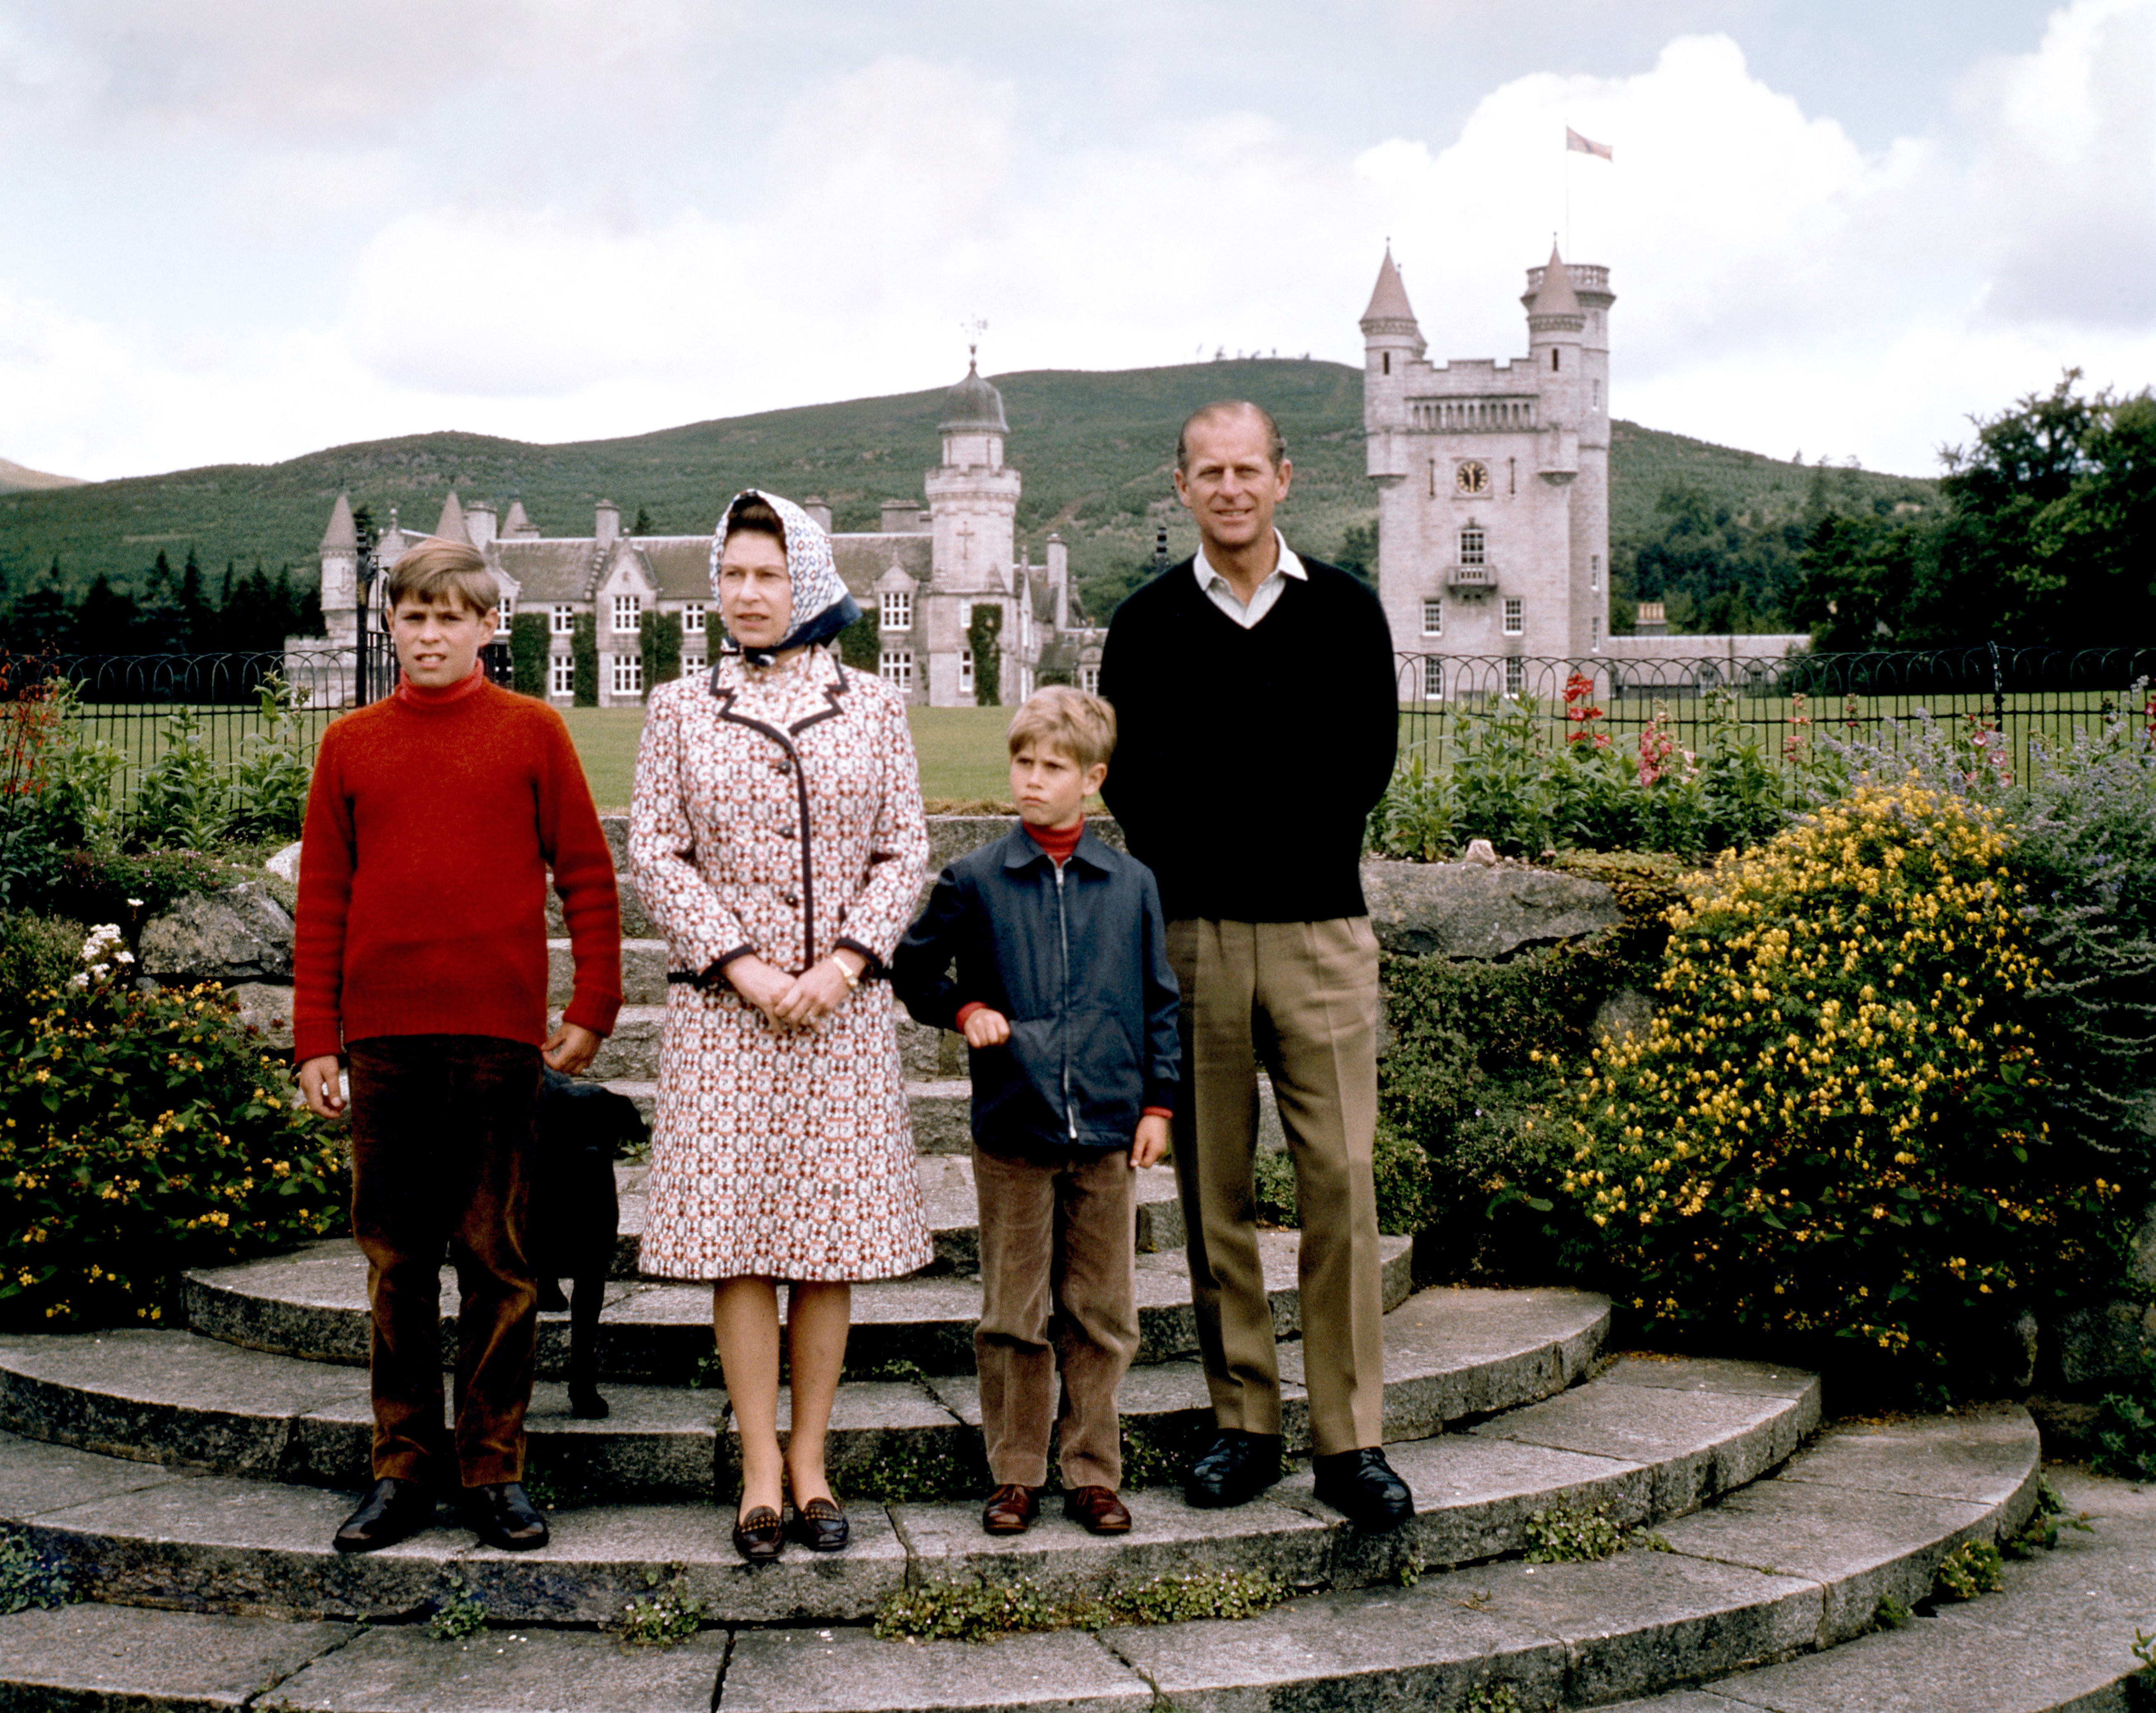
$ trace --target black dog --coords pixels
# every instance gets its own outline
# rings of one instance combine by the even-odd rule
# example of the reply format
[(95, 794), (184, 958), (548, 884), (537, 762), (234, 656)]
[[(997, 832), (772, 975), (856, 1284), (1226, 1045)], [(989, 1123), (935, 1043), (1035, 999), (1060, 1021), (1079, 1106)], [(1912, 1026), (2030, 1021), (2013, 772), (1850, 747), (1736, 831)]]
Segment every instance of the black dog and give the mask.
[[(648, 1128), (630, 1099), (596, 1084), (583, 1083), (547, 1068), (536, 1108), (534, 1168), (531, 1173), (526, 1239), (535, 1273), (540, 1282), (539, 1308), (571, 1313), (569, 1394), (572, 1413), (578, 1418), (604, 1418), (609, 1408), (597, 1389), (598, 1315), (617, 1245), (619, 1210), (613, 1162), (648, 1141)], [(558, 1281), (566, 1275), (572, 1281), (572, 1297), (564, 1299)]]

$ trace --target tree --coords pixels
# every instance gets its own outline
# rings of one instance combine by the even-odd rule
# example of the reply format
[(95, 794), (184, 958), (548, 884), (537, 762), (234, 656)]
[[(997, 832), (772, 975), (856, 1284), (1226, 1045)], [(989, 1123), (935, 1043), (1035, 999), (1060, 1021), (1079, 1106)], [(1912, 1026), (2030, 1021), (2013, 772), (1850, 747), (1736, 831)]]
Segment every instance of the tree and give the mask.
[(640, 504), (628, 533), (633, 536), (645, 536), (654, 533), (655, 527), (646, 508)]
[(196, 548), (190, 545), (174, 599), (177, 631), (189, 651), (200, 652), (226, 645), (217, 637), (216, 612), (206, 597), (203, 576)]
[(121, 652), (128, 649), (137, 621), (136, 604), (131, 595), (116, 592), (102, 572), (93, 581), (74, 613), (68, 646), (83, 654)]
[(1338, 568), (1347, 571), (1366, 583), (1375, 583), (1378, 562), (1378, 526), (1375, 521), (1351, 526), (1344, 532), (1342, 546), (1332, 561)]
[(981, 603), (973, 606), (967, 633), (973, 659), (976, 705), (985, 708), (1000, 705), (1000, 666), (999, 639), (1004, 614), (1001, 606), (992, 603)]

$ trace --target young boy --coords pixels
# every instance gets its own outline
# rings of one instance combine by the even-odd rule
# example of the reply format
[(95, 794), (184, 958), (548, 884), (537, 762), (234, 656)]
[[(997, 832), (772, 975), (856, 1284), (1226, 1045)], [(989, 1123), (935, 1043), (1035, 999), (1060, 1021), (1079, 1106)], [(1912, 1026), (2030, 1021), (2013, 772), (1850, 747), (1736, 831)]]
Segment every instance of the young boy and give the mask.
[[(495, 578), (469, 545), (429, 539), (396, 561), (385, 600), (402, 680), (394, 694), (335, 721), (321, 742), (305, 821), (295, 951), (295, 1051), (302, 1095), (318, 1115), (340, 1116), (339, 1051), (350, 1065), (354, 1234), (369, 1262), (374, 1488), (333, 1538), (340, 1552), (391, 1546), (433, 1521), (436, 1490), (454, 1470), (463, 1514), (484, 1543), (514, 1551), (546, 1546), (548, 1526), (523, 1493), (524, 1420), (534, 1376), (536, 1289), (521, 1230), (541, 1062), (571, 1074), (589, 1064), (620, 1008), (619, 920), (611, 856), (565, 724), (551, 707), (488, 684), (477, 656), (497, 628)], [(575, 969), (573, 997), (552, 1035), (547, 1033), (546, 869), (563, 900)], [(445, 1249), (456, 1267), (460, 1292), (454, 1435), (444, 1435), (437, 1280)]]
[[(1101, 787), (1115, 740), (1115, 714), (1100, 698), (1060, 686), (1040, 690), (1021, 706), (1008, 730), (1011, 785), (1022, 823), (1005, 838), (952, 863), (893, 959), (894, 988), (917, 1021), (963, 1031), (969, 1049), (983, 1307), (974, 1339), (992, 1493), (983, 1516), (989, 1534), (1022, 1533), (1037, 1513), (1052, 1424), (1059, 1428), (1065, 1515), (1097, 1535), (1127, 1532), (1132, 1520), (1122, 1501), (1118, 1385), (1138, 1346), (1134, 1277), (1135, 1172), (1163, 1157), (1178, 1069), (1176, 983), (1165, 957), (1163, 922), (1151, 872), (1085, 831), (1083, 802)], [(1063, 1384), (1060, 1409), (1050, 1405), (1057, 1367)]]

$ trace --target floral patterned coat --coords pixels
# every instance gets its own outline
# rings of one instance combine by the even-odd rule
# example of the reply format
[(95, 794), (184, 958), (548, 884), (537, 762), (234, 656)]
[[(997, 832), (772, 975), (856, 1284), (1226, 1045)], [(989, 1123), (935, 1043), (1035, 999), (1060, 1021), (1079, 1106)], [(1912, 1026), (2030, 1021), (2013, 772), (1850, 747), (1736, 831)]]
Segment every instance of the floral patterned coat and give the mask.
[[(690, 976), (745, 951), (796, 973), (844, 945), (863, 953), (878, 978), (914, 910), (928, 852), (916, 764), (902, 702), (880, 679), (844, 668), (825, 649), (813, 647), (793, 661), (759, 671), (728, 655), (712, 674), (658, 687), (649, 701), (636, 767), (629, 849), (631, 879), (668, 941), (670, 969)], [(752, 1275), (828, 1281), (899, 1276), (927, 1264), (933, 1253), (921, 1204), (888, 982), (870, 978), (815, 1029), (775, 1028), (719, 977), (705, 984), (670, 982), (642, 1267), (658, 1276), (701, 1280)]]

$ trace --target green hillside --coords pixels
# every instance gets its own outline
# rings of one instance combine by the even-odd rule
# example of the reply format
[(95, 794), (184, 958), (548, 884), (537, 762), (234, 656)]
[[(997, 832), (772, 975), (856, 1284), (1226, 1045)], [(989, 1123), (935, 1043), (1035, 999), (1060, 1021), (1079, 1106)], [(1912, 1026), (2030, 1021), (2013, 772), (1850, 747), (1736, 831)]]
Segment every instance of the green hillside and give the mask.
[[(822, 493), (840, 530), (873, 528), (883, 499), (919, 499), (922, 474), (939, 458), (940, 389), (724, 418), (616, 439), (542, 446), (452, 431), (332, 448), (272, 465), (226, 465), (36, 492), (0, 493), (0, 601), (23, 592), (57, 558), (64, 588), (77, 595), (97, 573), (135, 584), (162, 550), (177, 565), (191, 546), (213, 574), (228, 562), (310, 567), (332, 501), (344, 490), (384, 522), (393, 505), (408, 526), (431, 527), (445, 492), (521, 502), (547, 535), (588, 534), (594, 500), (611, 498), (630, 520), (643, 508), (659, 533), (707, 531), (730, 493), (752, 483), (795, 496)], [(1347, 530), (1374, 520), (1374, 495), (1363, 474), (1360, 371), (1340, 364), (1285, 359), (1225, 362), (1115, 372), (1031, 372), (996, 377), (1012, 428), (1006, 455), (1025, 479), (1019, 531), (1037, 559), (1051, 528), (1070, 544), (1075, 582), (1102, 599), (1151, 552), (1156, 526), (1167, 523), (1173, 551), (1188, 552), (1195, 537), (1173, 500), (1168, 474), (1177, 425), (1195, 407), (1219, 397), (1254, 397), (1276, 412), (1297, 470), (1284, 523), (1296, 542), (1321, 556), (1338, 551)], [(1646, 534), (1657, 497), (1673, 481), (1700, 487), (1734, 511), (1776, 514), (1801, 509), (1812, 472), (1796, 465), (1619, 422), (1613, 445), (1613, 535), (1620, 541)], [(1835, 471), (1852, 505), (1929, 490), (1929, 482)]]

